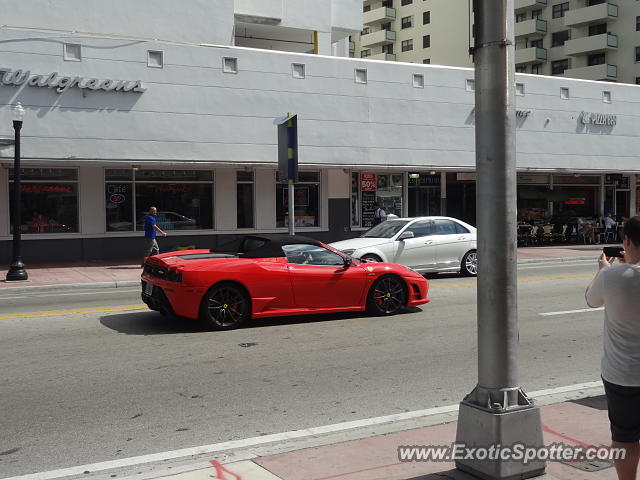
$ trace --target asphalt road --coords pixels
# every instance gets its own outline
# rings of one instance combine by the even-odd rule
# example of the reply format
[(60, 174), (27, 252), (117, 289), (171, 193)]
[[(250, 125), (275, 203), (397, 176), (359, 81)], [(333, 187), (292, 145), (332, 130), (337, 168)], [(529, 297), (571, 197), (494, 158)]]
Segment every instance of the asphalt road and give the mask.
[[(360, 314), (296, 317), (258, 321), (233, 332), (208, 332), (196, 322), (170, 320), (142, 308), (138, 289), (85, 290), (0, 296), (0, 478), (212, 443), (458, 403), (477, 381), (476, 356), (475, 279), (431, 278), (431, 304), (392, 318), (369, 318)], [(585, 309), (583, 291), (595, 271), (595, 262), (527, 264), (519, 268), (520, 376), (524, 389), (530, 391), (598, 380), (601, 348), (602, 311), (539, 315)]]

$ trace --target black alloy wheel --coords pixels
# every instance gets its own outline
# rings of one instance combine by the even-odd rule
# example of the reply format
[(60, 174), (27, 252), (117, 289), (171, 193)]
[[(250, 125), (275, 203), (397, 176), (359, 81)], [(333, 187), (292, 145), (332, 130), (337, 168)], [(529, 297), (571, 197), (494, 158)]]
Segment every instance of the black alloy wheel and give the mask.
[(397, 314), (407, 305), (407, 289), (403, 280), (394, 275), (390, 275), (379, 278), (372, 286), (369, 292), (367, 300), (367, 309), (371, 314), (384, 316)]
[(240, 286), (233, 283), (224, 282), (214, 286), (206, 293), (202, 301), (200, 312), (200, 318), (215, 330), (229, 330), (237, 328), (250, 316), (250, 303), (248, 295)]

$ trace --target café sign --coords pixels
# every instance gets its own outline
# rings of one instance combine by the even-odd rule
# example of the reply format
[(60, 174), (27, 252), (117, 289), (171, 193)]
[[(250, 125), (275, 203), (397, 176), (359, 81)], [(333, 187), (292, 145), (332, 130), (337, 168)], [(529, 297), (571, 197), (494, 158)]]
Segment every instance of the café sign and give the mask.
[(616, 125), (616, 115), (610, 114), (606, 114), (586, 112), (583, 111), (581, 114), (581, 119), (582, 123), (586, 125), (590, 124), (595, 125), (602, 125), (611, 126)]
[(55, 72), (48, 74), (31, 74), (30, 70), (24, 70), (20, 69), (14, 70), (7, 68), (0, 67), (0, 85), (9, 86), (19, 86), (26, 85), (30, 87), (43, 88), (52, 88), (58, 93), (62, 93), (71, 88), (108, 91), (116, 91), (141, 93), (146, 90), (141, 81), (122, 80), (112, 79), (87, 78), (78, 76), (62, 76)]

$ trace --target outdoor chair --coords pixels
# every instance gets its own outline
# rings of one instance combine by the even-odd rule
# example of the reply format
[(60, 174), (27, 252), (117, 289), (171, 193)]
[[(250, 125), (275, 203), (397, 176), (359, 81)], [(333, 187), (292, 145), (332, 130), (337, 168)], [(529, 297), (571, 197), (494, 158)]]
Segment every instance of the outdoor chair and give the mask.
[(541, 239), (543, 244), (548, 243), (546, 244), (551, 244), (553, 239), (553, 226), (549, 224), (545, 225), (543, 225), (542, 230), (542, 237)]
[(562, 243), (566, 243), (567, 241), (567, 231), (569, 227), (570, 226), (566, 224), (560, 225), (558, 223), (554, 229), (553, 236), (553, 240), (556, 242)]
[(531, 227), (529, 238), (532, 243), (536, 245), (540, 244), (539, 243), (539, 238), (538, 234), (539, 226), (535, 225)]
[(614, 229), (605, 229), (605, 230), (599, 233), (599, 242), (602, 243), (610, 243), (616, 239), (617, 233)]
[(530, 241), (531, 233), (531, 226), (523, 225), (519, 225), (517, 232), (517, 242), (519, 246), (528, 246)]

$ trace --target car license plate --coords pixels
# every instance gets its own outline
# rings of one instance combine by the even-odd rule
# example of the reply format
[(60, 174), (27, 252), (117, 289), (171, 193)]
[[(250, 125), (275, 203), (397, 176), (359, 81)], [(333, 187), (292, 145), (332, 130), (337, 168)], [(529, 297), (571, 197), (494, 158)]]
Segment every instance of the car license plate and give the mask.
[(153, 284), (149, 282), (146, 282), (144, 286), (144, 293), (147, 295), (151, 296), (153, 292)]

